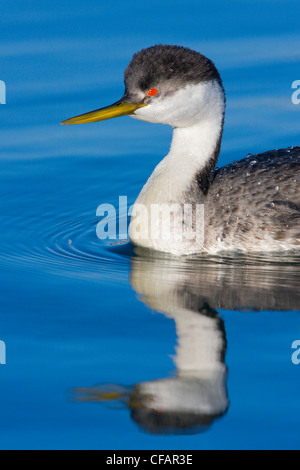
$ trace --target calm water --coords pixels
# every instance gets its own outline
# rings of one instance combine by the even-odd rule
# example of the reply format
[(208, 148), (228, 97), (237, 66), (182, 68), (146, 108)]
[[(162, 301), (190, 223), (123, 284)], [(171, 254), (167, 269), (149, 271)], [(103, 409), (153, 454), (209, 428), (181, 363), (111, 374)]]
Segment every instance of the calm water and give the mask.
[[(299, 1), (209, 1), (151, 1), (151, 5), (116, 1), (110, 7), (97, 1), (81, 2), (22, 2), (18, 0), (1, 4), (0, 80), (6, 81), (7, 105), (0, 105), (1, 138), (0, 179), (1, 222), (0, 241), (0, 339), (6, 343), (6, 365), (0, 365), (0, 448), (194, 449), (267, 448), (299, 448), (299, 402), (300, 366), (292, 363), (292, 342), (300, 338), (299, 294), (300, 256), (203, 258), (179, 259), (135, 251), (128, 244), (113, 245), (96, 237), (96, 209), (102, 202), (118, 205), (119, 195), (126, 195), (132, 204), (145, 180), (168, 148), (172, 131), (166, 127), (144, 123), (125, 118), (83, 126), (59, 126), (59, 121), (116, 101), (123, 93), (122, 72), (135, 51), (158, 42), (180, 44), (195, 48), (213, 59), (221, 72), (227, 94), (227, 118), (219, 166), (252, 153), (299, 144), (300, 107), (291, 103), (292, 82), (300, 78)], [(157, 412), (150, 411), (154, 402)]]

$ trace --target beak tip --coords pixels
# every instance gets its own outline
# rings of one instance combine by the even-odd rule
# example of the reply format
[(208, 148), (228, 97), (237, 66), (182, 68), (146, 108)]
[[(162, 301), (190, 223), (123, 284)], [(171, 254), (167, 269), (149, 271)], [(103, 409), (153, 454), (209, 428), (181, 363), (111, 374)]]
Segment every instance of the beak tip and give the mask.
[(120, 116), (130, 115), (137, 109), (147, 104), (143, 103), (138, 103), (134, 104), (132, 103), (128, 103), (122, 99), (112, 105), (71, 118), (60, 122), (61, 125), (78, 124), (88, 123), (106, 120), (112, 118)]

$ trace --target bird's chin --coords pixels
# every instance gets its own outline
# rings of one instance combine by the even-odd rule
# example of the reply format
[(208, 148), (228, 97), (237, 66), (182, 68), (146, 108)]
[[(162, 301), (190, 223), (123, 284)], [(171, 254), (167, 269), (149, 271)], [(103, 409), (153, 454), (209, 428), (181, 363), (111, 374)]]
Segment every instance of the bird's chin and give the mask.
[(133, 113), (129, 115), (131, 116), (132, 118), (147, 122), (155, 122), (157, 121), (153, 120), (153, 113), (145, 112), (146, 108), (145, 107), (144, 112), (139, 112), (142, 110), (138, 109)]
[(151, 113), (151, 114), (139, 112), (141, 110), (137, 110), (137, 111), (131, 114), (130, 113), (130, 117), (146, 122), (157, 124), (165, 124), (169, 125), (173, 126), (169, 122), (165, 122), (165, 120)]
[(129, 117), (139, 120), (146, 121), (148, 120), (144, 117), (140, 115), (134, 114), (130, 114)]

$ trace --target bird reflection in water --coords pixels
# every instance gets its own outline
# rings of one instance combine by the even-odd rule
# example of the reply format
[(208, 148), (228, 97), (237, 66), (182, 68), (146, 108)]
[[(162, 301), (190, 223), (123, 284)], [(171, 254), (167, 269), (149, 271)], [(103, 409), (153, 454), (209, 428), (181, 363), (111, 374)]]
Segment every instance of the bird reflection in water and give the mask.
[(241, 311), (257, 311), (268, 310), (279, 311), (298, 310), (300, 303), (299, 285), (300, 277), (299, 263), (300, 257), (249, 257), (241, 256), (222, 258), (175, 259), (162, 255), (160, 259), (137, 248), (137, 255), (131, 258), (131, 284), (141, 300), (152, 309), (162, 313), (167, 317), (175, 321), (177, 338), (176, 353), (173, 358), (176, 368), (176, 374), (172, 377), (167, 377), (152, 381), (137, 383), (130, 387), (109, 384), (75, 389), (76, 401), (122, 403), (130, 409), (132, 419), (145, 431), (155, 434), (191, 434), (206, 431), (215, 420), (223, 416), (228, 409), (229, 403), (226, 385), (227, 369), (225, 362), (226, 338), (224, 323), (217, 309), (227, 309)]

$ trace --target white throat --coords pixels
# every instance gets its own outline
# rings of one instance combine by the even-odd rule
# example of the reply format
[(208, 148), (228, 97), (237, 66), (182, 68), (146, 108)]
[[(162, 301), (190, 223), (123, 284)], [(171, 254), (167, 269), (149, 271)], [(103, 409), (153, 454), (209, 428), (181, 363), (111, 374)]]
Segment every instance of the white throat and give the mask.
[(142, 198), (153, 199), (156, 203), (159, 197), (160, 202), (174, 201), (179, 202), (181, 192), (190, 185), (196, 173), (205, 167), (215, 150), (222, 131), (225, 106), (224, 93), (217, 81), (210, 81), (193, 85), (189, 85), (166, 99), (162, 99), (156, 103), (137, 110), (134, 117), (143, 120), (168, 124), (174, 127), (172, 141), (169, 153), (158, 165), (144, 187), (138, 199), (140, 203)]
[[(134, 207), (143, 205), (147, 210), (147, 220), (139, 222), (139, 227), (145, 223), (150, 224), (149, 217), (152, 204), (185, 204), (186, 193), (195, 181), (197, 174), (206, 168), (208, 164), (213, 157), (222, 134), (225, 105), (224, 93), (217, 81), (211, 81), (194, 85), (190, 85), (175, 94), (170, 98), (161, 101), (151, 109), (151, 105), (140, 109), (136, 113), (136, 118), (153, 122), (168, 123), (174, 127), (171, 145), (169, 153), (156, 167), (137, 198)], [(156, 243), (152, 244), (150, 239), (142, 243), (140, 235), (136, 236), (134, 224), (130, 225), (130, 237), (132, 241), (140, 245), (165, 250)]]

